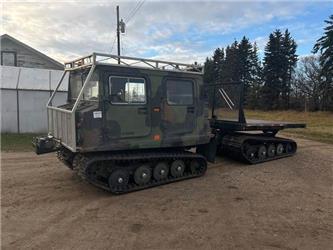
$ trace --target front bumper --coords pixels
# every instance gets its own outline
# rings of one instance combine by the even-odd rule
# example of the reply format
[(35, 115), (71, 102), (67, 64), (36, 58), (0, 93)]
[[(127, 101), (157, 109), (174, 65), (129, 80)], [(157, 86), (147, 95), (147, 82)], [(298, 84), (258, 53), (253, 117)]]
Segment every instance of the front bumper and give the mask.
[(52, 152), (57, 151), (60, 146), (60, 142), (57, 140), (52, 136), (42, 136), (40, 137), (34, 137), (32, 141), (32, 144), (34, 148), (37, 155), (48, 153)]

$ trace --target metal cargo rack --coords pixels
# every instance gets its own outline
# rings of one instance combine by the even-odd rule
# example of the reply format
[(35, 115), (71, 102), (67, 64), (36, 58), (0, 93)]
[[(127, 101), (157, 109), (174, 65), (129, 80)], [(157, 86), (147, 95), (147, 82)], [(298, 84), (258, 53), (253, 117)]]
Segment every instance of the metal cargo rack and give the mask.
[[(284, 129), (293, 128), (305, 128), (306, 124), (302, 123), (298, 123), (275, 121), (258, 120), (250, 119), (246, 119), (244, 110), (243, 106), (244, 100), (244, 82), (223, 82), (225, 83), (211, 84), (206, 87), (213, 87), (213, 100), (211, 112), (210, 126), (215, 129), (219, 129), (225, 133), (252, 131), (256, 131), (271, 132), (275, 135), (279, 131)], [(226, 107), (231, 110), (235, 110), (237, 113), (237, 119), (232, 120), (225, 117), (219, 117), (216, 111), (217, 106), (216, 99), (216, 94), (219, 94), (224, 102), (226, 103)], [(232, 100), (224, 88), (227, 86), (239, 86), (239, 93), (238, 100)], [(238, 106), (233, 102), (238, 102)]]
[(196, 63), (192, 64), (188, 64), (166, 61), (150, 59), (132, 57), (124, 56), (119, 56), (111, 54), (99, 53), (95, 52), (91, 54), (65, 63), (65, 70), (73, 70), (81, 68), (89, 67), (93, 65), (114, 65), (122, 67), (134, 67), (147, 68), (155, 70), (183, 72), (186, 72), (203, 74), (203, 66)]

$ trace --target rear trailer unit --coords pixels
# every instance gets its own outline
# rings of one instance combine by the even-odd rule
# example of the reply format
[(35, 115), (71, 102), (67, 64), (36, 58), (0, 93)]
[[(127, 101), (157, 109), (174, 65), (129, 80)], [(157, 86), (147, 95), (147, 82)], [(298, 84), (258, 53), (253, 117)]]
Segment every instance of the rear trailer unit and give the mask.
[(305, 128), (305, 124), (297, 123), (279, 122), (256, 120), (250, 120), (246, 122), (239, 122), (215, 120), (211, 120), (211, 127), (216, 131), (219, 142), (218, 153), (230, 156), (235, 159), (244, 161), (248, 163), (253, 164), (294, 155), (297, 149), (297, 145), (294, 140), (277, 137), (275, 136), (280, 130), (290, 128)]
[[(186, 179), (202, 176), (207, 168), (207, 161), (213, 162), (217, 154), (225, 154), (252, 164), (293, 155), (296, 151), (296, 143), (292, 140), (275, 137), (278, 131), (285, 128), (305, 127), (305, 124), (282, 123), (262, 121), (246, 121), (243, 110), (243, 84), (204, 84), (202, 66), (195, 64), (186, 64), (164, 61), (111, 55), (99, 53), (94, 53), (65, 64), (65, 70), (56, 88), (47, 104), (48, 124), (48, 136), (34, 138), (33, 143), (37, 155), (56, 151), (59, 159), (71, 169), (76, 170), (83, 179), (103, 189), (116, 194), (125, 193)], [(67, 99), (61, 103), (57, 95), (62, 86), (68, 86)], [(262, 131), (253, 135), (247, 131)]]

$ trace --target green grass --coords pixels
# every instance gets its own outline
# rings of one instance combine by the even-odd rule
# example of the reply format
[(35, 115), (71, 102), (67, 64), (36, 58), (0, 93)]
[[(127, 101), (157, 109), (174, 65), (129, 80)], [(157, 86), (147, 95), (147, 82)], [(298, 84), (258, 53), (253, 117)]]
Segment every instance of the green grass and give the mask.
[(284, 133), (308, 139), (320, 141), (333, 144), (333, 112), (308, 112), (286, 111), (271, 111), (267, 112), (254, 110), (246, 110), (245, 112), (246, 118), (251, 119), (271, 120), (276, 121), (282, 121), (297, 122), (306, 123), (307, 128), (303, 129), (289, 129), (283, 130)]
[(26, 134), (10, 134), (4, 133), (2, 134), (1, 135), (1, 151), (33, 151), (32, 143), (32, 138), (38, 134), (24, 133)]

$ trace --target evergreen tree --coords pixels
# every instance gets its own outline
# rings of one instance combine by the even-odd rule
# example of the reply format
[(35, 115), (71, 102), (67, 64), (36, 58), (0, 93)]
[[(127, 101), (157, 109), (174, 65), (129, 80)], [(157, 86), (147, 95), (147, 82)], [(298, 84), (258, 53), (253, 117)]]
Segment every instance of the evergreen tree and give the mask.
[(249, 59), (251, 66), (250, 72), (251, 78), (251, 82), (248, 90), (245, 97), (246, 97), (246, 103), (248, 108), (250, 108), (254, 109), (259, 107), (259, 103), (260, 95), (261, 90), (263, 81), (262, 80), (262, 69), (261, 62), (258, 55), (258, 48), (256, 43), (254, 43), (252, 47), (252, 50), (250, 54), (250, 59)]
[(284, 34), (282, 48), (285, 56), (284, 61), (283, 68), (284, 70), (282, 79), (281, 92), (281, 96), (282, 104), (281, 108), (285, 109), (289, 108), (289, 103), (291, 88), (291, 80), (298, 58), (297, 54), (296, 56), (296, 51), (297, 47), (296, 43), (289, 33), (288, 29), (287, 29)]
[(239, 76), (240, 80), (244, 85), (244, 105), (248, 107), (253, 108), (257, 107), (258, 92), (261, 86), (261, 73), (260, 62), (258, 56), (258, 49), (256, 44), (252, 45), (249, 41), (249, 39), (244, 36), (238, 47), (239, 61)]
[(280, 30), (277, 30), (270, 34), (268, 43), (265, 48), (265, 53), (263, 74), (264, 84), (262, 94), (262, 105), (264, 109), (276, 109), (287, 108), (290, 90), (291, 76), (294, 71), (297, 61), (296, 48), (297, 46), (295, 42), (291, 37), (287, 29), (283, 35)]
[(203, 79), (205, 84), (211, 84), (215, 82), (214, 75), (214, 61), (210, 58), (207, 57), (204, 66), (204, 72)]
[(243, 92), (244, 90), (244, 105), (246, 106), (251, 85), (253, 81), (252, 74), (252, 66), (251, 55), (253, 51), (253, 49), (252, 45), (246, 37), (244, 36), (241, 41), (238, 47), (239, 73), (239, 78), (244, 87)]
[(222, 74), (222, 80), (224, 83), (237, 82), (237, 84), (240, 80), (239, 71), (239, 58), (238, 47), (238, 43), (236, 40), (231, 46), (227, 46), (227, 47), (225, 51), (225, 57)]
[[(215, 83), (216, 79), (215, 80), (214, 69), (214, 63), (213, 59), (207, 57), (204, 66), (204, 73), (203, 78), (205, 86), (206, 85), (210, 85)], [(209, 106), (212, 107), (213, 103), (214, 93), (214, 89), (210, 86), (206, 86), (205, 91), (206, 97), (208, 98)]]
[(262, 94), (263, 94), (262, 99), (262, 108), (268, 110), (273, 109), (277, 109), (279, 106), (279, 96), (281, 91), (282, 79), (281, 77), (282, 73), (283, 62), (282, 43), (281, 45), (282, 39), (282, 34), (280, 30), (276, 30), (276, 31), (270, 34), (268, 43), (265, 48), (264, 67), (263, 73), (264, 83)]
[(224, 59), (224, 49), (217, 48), (214, 53), (213, 58), (213, 65), (214, 77), (215, 83), (221, 83), (222, 79), (222, 70)]
[(325, 30), (324, 34), (321, 38), (317, 40), (316, 44), (315, 44), (312, 52), (317, 53), (319, 50), (321, 54), (320, 57), (320, 63), (323, 68), (323, 70), (332, 73), (333, 71), (333, 15), (329, 16), (329, 20), (325, 20), (325, 21), (328, 25), (323, 29)]
[(320, 52), (320, 64), (322, 68), (321, 77), (322, 75), (323, 81), (322, 90), (324, 94), (321, 100), (321, 110), (333, 110), (333, 15), (330, 15), (329, 20), (325, 20), (327, 25), (324, 29), (324, 34), (321, 38), (317, 40), (317, 42), (314, 46), (313, 52), (315, 53)]

